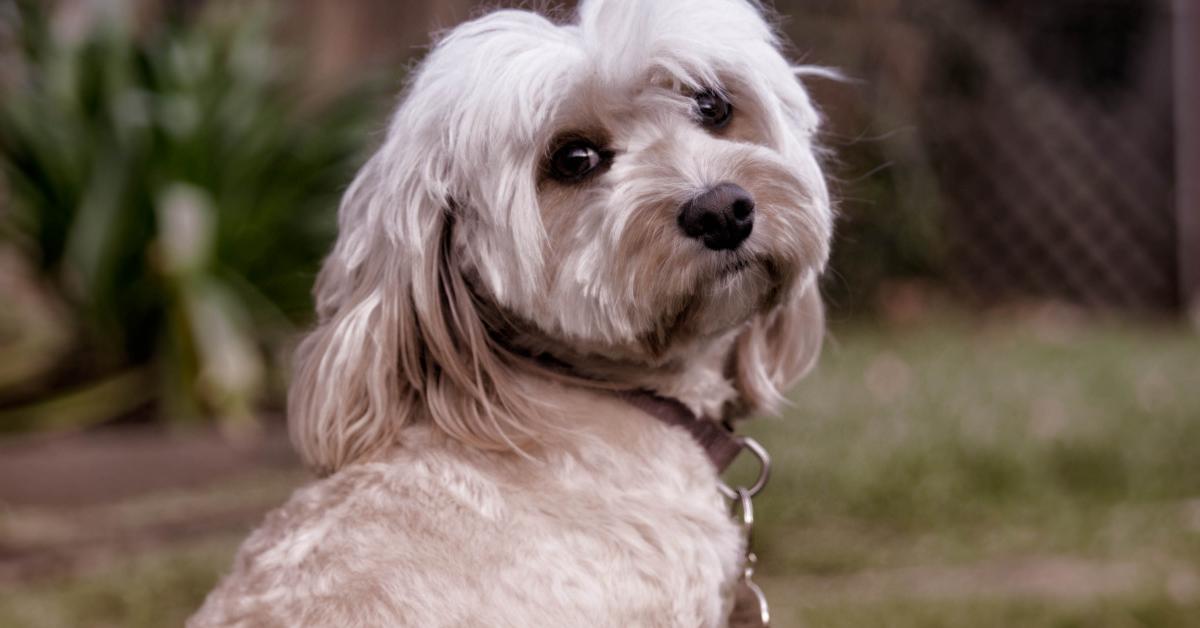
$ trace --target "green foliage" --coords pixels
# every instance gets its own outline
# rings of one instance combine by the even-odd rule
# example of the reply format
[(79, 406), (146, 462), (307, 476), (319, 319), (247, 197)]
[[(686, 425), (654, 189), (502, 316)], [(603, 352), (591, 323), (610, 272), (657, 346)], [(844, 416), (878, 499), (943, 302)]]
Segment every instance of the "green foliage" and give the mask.
[(834, 199), (838, 204), (838, 221), (829, 268), (824, 284), (824, 292), (830, 307), (841, 317), (874, 313), (886, 299), (889, 286), (904, 282), (921, 281), (940, 284), (944, 277), (944, 238), (939, 226), (936, 194), (927, 189), (928, 181), (917, 160), (898, 155), (900, 142), (868, 139), (831, 138)]
[[(301, 102), (289, 60), (269, 42), (267, 13), (246, 8), (238, 14), (219, 6), (197, 16), (174, 16), (147, 32), (135, 32), (127, 21), (109, 15), (75, 40), (57, 35), (35, 1), (18, 4), (18, 84), (10, 87), (0, 103), (0, 167), (11, 201), (0, 216), (0, 236), (29, 259), (69, 311), (73, 337), (66, 358), (76, 387), (133, 372), (143, 374), (140, 397), (166, 402), (166, 417), (245, 416), (265, 387), (281, 338), (310, 312), (308, 293), (315, 270), (332, 237), (337, 196), (359, 159), (372, 100), (357, 92), (321, 106)], [(37, 413), (9, 414), (8, 428), (25, 427)], [(84, 411), (77, 422), (110, 419)]]

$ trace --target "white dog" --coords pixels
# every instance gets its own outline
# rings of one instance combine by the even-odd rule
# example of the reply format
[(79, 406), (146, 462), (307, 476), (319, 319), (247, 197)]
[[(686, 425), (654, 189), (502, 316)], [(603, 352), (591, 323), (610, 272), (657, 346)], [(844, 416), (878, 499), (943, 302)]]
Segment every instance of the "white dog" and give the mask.
[(300, 347), (289, 402), (292, 437), (301, 457), (324, 478), (301, 489), (245, 542), (232, 569), (191, 622), (190, 626), (727, 626), (747, 549), (721, 493), (718, 471), (690, 431), (779, 406), (782, 391), (814, 363), (824, 332), (817, 280), (827, 258), (832, 222), (829, 198), (813, 145), (819, 117), (760, 8), (746, 0), (584, 0), (573, 23), (557, 24), (529, 11), (497, 11), (451, 30), (420, 65), (378, 151), (363, 168), (341, 202), (339, 238), (316, 283), (318, 324)]

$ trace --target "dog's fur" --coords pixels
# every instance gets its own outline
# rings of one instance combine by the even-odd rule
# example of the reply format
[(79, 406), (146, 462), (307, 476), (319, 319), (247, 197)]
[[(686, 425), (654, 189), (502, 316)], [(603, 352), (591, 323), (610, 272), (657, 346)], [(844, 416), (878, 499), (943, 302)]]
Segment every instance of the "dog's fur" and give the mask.
[[(459, 26), (442, 38), (418, 69), (380, 147), (348, 189), (339, 212), (340, 236), (316, 283), (318, 325), (300, 346), (289, 402), (292, 438), (303, 459), (324, 478), (300, 490), (245, 542), (229, 574), (192, 619), (190, 626), (725, 626), (744, 548), (717, 489), (717, 473), (688, 433), (655, 420), (609, 393), (613, 388), (643, 388), (680, 400), (701, 415), (729, 418), (777, 408), (782, 391), (813, 364), (824, 332), (816, 281), (826, 261), (833, 217), (813, 143), (820, 119), (769, 23), (749, 0), (584, 0), (573, 23), (557, 24), (527, 11), (499, 11)], [(713, 251), (682, 233), (676, 221), (682, 203), (726, 180), (749, 190), (757, 203), (753, 233), (737, 251)], [(548, 155), (567, 136), (584, 136), (611, 151), (611, 163), (584, 182), (565, 183), (547, 174)], [(725, 94), (735, 107), (730, 125), (718, 131), (698, 124), (694, 96), (707, 89)]]

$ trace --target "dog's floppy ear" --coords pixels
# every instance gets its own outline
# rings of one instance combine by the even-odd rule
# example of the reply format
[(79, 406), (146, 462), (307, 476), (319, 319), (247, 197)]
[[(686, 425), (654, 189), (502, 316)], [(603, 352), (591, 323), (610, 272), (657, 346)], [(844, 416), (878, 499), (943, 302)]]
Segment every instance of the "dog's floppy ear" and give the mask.
[[(519, 298), (540, 275), (542, 226), (535, 193), (536, 133), (553, 112), (550, 106), (535, 108), (536, 115), (524, 116), (530, 100), (525, 90), (489, 89), (517, 56), (531, 64), (528, 52), (558, 29), (550, 21), (526, 12), (501, 11), (459, 26), (444, 36), (416, 70), (402, 103), (392, 117), (384, 144), (360, 171), (339, 207), (339, 236), (316, 282), (318, 325), (300, 345), (288, 402), (292, 439), (303, 458), (320, 472), (332, 472), (395, 442), (402, 426), (415, 421), (428, 422), (450, 436), (480, 448), (513, 449), (544, 431), (549, 413), (518, 385), (518, 360), (493, 343), (463, 272), (477, 273), (489, 297)], [(557, 64), (546, 64), (545, 74), (552, 78)], [(513, 154), (518, 144), (531, 154)]]
[[(385, 188), (385, 147), (365, 165), (345, 195), (339, 210), (339, 236), (332, 252), (325, 261), (314, 288), (318, 322), (297, 349), (288, 402), (289, 428), (294, 445), (304, 462), (324, 476), (394, 440), (398, 428), (414, 419), (419, 387), (411, 385), (420, 368), (402, 349), (418, 343), (420, 332), (413, 301), (412, 267), (426, 257), (395, 222), (385, 226), (384, 215), (389, 206), (415, 201), (414, 212), (431, 215), (422, 222), (431, 222), (438, 211), (428, 199), (402, 198), (398, 190)], [(422, 225), (431, 233), (432, 225)]]
[(758, 412), (776, 412), (784, 401), (785, 391), (811, 370), (819, 356), (825, 335), (824, 310), (817, 279), (812, 276), (803, 287), (795, 290), (789, 300), (769, 312), (758, 315), (738, 337), (730, 365), (735, 386), (739, 394), (739, 399), (732, 411), (735, 416)]
[(317, 472), (326, 475), (395, 443), (401, 427), (416, 420), (429, 420), (449, 435), (476, 446), (493, 449), (512, 447), (532, 434), (513, 417), (528, 419), (538, 414), (526, 397), (513, 388), (510, 366), (494, 349), (453, 252), (454, 219), (448, 189), (439, 179), (437, 157), (428, 157), (419, 164), (403, 146), (415, 138), (391, 138), (364, 167), (344, 197), (339, 213), (339, 237), (318, 278), (315, 290), (319, 322), (298, 347), (288, 402), (290, 437), (303, 460)]

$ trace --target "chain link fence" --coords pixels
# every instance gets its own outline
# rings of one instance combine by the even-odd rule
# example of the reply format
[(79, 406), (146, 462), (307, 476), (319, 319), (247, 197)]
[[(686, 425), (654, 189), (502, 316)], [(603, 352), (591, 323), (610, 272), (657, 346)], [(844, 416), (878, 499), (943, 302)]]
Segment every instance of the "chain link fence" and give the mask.
[[(890, 170), (889, 194), (867, 197), (874, 207), (855, 207), (858, 178), (851, 172), (847, 190), (848, 269), (874, 254), (855, 238), (866, 229), (862, 221), (928, 224), (923, 241), (913, 244), (920, 266), (969, 296), (985, 302), (1047, 297), (1097, 307), (1142, 310), (1176, 310), (1183, 299), (1180, 273), (1183, 248), (1199, 245), (1180, 236), (1176, 203), (1176, 145), (1172, 33), (1174, 15), (1169, 1), (1143, 0), (860, 0), (845, 2), (779, 2), (800, 54), (845, 68), (862, 82), (834, 95), (826, 110), (849, 139), (836, 149), (862, 153), (862, 143), (877, 143), (880, 163)], [(906, 259), (890, 264), (903, 270)]]

